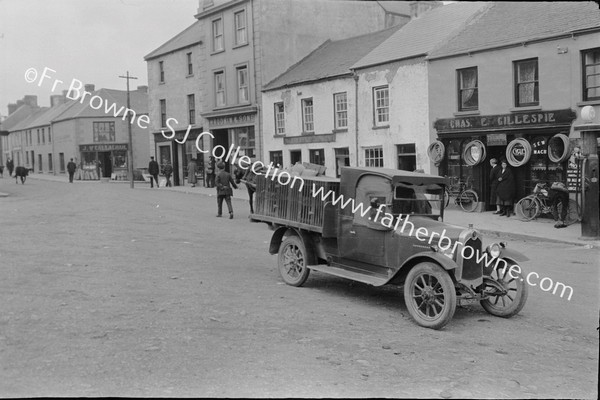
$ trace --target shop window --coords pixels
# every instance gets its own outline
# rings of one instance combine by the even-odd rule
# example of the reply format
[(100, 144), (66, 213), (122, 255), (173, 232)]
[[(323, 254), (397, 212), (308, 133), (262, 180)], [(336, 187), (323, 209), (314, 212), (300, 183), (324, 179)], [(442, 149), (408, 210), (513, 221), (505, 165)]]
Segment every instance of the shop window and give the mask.
[(188, 114), (189, 122), (190, 126), (195, 124), (195, 98), (194, 94), (187, 95), (188, 99)]
[(234, 146), (237, 146), (239, 149), (239, 156), (255, 157), (255, 134), (253, 125), (248, 127), (235, 128), (233, 130), (232, 128), (234, 141)]
[(269, 152), (270, 158), (270, 163), (275, 166), (283, 166), (283, 155), (282, 151), (271, 151)]
[(247, 43), (247, 33), (246, 14), (245, 10), (242, 10), (234, 14), (235, 36), (235, 45), (237, 46), (242, 45)]
[(38, 154), (38, 171), (41, 172), (43, 171), (43, 159), (42, 154)]
[(600, 100), (600, 48), (594, 48), (596, 49), (587, 50), (582, 52), (583, 70), (583, 101)]
[(49, 172), (52, 172), (53, 170), (53, 160), (52, 155), (50, 152), (48, 155), (48, 168)]
[(348, 125), (348, 112), (347, 95), (344, 91), (344, 93), (340, 93), (334, 94), (334, 98), (335, 114), (334, 118), (335, 124), (335, 129), (347, 129)]
[(398, 169), (408, 171), (415, 171), (416, 167), (416, 148), (414, 142), (409, 144), (403, 144), (397, 145)]
[(113, 120), (108, 122), (93, 122), (93, 142), (115, 142), (115, 124)]
[(374, 121), (375, 126), (385, 126), (389, 124), (389, 88), (387, 86), (383, 87), (373, 88)]
[(213, 48), (213, 52), (216, 52), (224, 50), (224, 46), (223, 25), (222, 20), (223, 19), (219, 18), (212, 21), (212, 34), (213, 40), (212, 44)]
[(309, 159), (310, 163), (320, 165), (325, 165), (324, 154), (324, 149), (313, 149), (309, 150)]
[(478, 110), (478, 74), (477, 67), (473, 67), (471, 68), (461, 69), (457, 71), (458, 75), (458, 88), (459, 86), (458, 97), (459, 111), (463, 111)]
[(383, 167), (383, 151), (382, 147), (376, 147), (370, 148), (365, 149), (365, 167)]
[(302, 107), (303, 129), (303, 133), (310, 133), (314, 132), (313, 108), (313, 102), (312, 98), (308, 99), (302, 99)]
[(60, 172), (63, 173), (65, 172), (65, 160), (64, 153), (59, 153), (59, 162)]
[(214, 74), (215, 96), (215, 103), (217, 107), (221, 107), (226, 105), (225, 80), (225, 76), (223, 71), (219, 71)]
[(515, 107), (535, 106), (539, 104), (538, 59), (531, 59), (529, 60), (518, 61), (514, 62), (515, 84)]
[(335, 150), (336, 164), (336, 177), (340, 177), (341, 175), (341, 167), (348, 166), (350, 166), (350, 163), (349, 148), (345, 147), (346, 148), (336, 148)]
[(275, 126), (275, 133), (278, 135), (285, 135), (285, 123), (284, 104), (283, 102), (279, 102), (274, 104)]
[(127, 169), (127, 151), (125, 150), (116, 150), (112, 152), (113, 160), (113, 167), (116, 169)]

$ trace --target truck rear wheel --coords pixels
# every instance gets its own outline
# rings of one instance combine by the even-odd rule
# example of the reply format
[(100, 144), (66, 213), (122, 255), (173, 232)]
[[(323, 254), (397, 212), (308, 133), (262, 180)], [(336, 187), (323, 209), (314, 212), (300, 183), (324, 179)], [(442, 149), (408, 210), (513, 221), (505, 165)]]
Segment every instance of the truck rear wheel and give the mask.
[(404, 287), (404, 297), (407, 309), (414, 320), (421, 326), (433, 329), (439, 329), (445, 326), (453, 317), (456, 307), (456, 294), (454, 284), (447, 271), (438, 265), (430, 262), (424, 262), (416, 265), (410, 270), (407, 276)]
[(310, 271), (307, 265), (307, 251), (301, 239), (297, 236), (287, 236), (281, 244), (278, 253), (278, 266), (280, 274), (286, 284), (298, 287), (303, 285), (307, 279)]

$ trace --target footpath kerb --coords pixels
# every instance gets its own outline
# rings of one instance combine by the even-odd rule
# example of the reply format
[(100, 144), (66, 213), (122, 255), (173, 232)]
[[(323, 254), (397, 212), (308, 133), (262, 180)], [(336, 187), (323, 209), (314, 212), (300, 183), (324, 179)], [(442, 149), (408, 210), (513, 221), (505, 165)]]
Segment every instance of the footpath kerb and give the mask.
[[(565, 228), (557, 229), (553, 227), (554, 221), (550, 218), (540, 218), (533, 221), (524, 221), (515, 216), (508, 217), (495, 215), (491, 212), (475, 212), (469, 213), (456, 209), (452, 206), (445, 210), (444, 219), (446, 223), (467, 227), (471, 224), (485, 236), (491, 239), (496, 238), (502, 239), (506, 237), (523, 240), (552, 242), (572, 244), (582, 246), (600, 248), (600, 240), (589, 240), (581, 238), (581, 227), (579, 223), (574, 224)], [(207, 188), (202, 185), (194, 187), (189, 186), (161, 187), (157, 190), (166, 190), (190, 194), (199, 194), (211, 197), (216, 197), (216, 188)], [(68, 184), (68, 177), (64, 175), (31, 174), (27, 179), (37, 179)], [(233, 200), (248, 204), (248, 196), (244, 185), (240, 184), (238, 190), (234, 190)], [(74, 184), (130, 184), (130, 181), (111, 181), (107, 183), (99, 181), (75, 181)], [(133, 187), (150, 190), (149, 182), (135, 181)], [(6, 193), (0, 193), (1, 198)]]

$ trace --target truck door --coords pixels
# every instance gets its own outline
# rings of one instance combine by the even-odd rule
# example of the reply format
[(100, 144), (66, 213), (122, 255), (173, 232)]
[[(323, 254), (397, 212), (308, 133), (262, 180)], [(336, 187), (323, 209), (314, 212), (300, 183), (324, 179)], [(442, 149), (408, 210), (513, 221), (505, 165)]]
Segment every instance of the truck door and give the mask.
[[(354, 207), (358, 207), (357, 211), (351, 215), (347, 213), (343, 216), (340, 243), (340, 252), (341, 258), (356, 262), (357, 261), (372, 265), (371, 268), (377, 270), (376, 266), (385, 266), (385, 237), (391, 230), (380, 222), (384, 216), (383, 210), (377, 217), (377, 209), (380, 204), (391, 204), (391, 183), (389, 179), (376, 175), (364, 175), (357, 183)], [(362, 207), (358, 206), (362, 202)]]

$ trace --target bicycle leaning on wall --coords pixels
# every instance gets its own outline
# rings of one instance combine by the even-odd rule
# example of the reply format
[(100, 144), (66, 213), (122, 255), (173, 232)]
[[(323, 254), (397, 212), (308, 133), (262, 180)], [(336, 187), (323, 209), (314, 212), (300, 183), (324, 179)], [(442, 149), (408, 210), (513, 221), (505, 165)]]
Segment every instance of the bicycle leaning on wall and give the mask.
[[(563, 204), (561, 202), (558, 206), (557, 215), (554, 215), (554, 213), (549, 192), (549, 185), (546, 183), (537, 183), (531, 195), (526, 196), (518, 201), (515, 208), (522, 218), (528, 221), (532, 220), (543, 214), (552, 214), (555, 220), (556, 220), (561, 213)], [(566, 217), (564, 222), (567, 226), (572, 224), (581, 220), (581, 213), (579, 205), (575, 200), (569, 199)]]
[(444, 209), (448, 206), (450, 201), (450, 197), (454, 197), (454, 203), (466, 212), (472, 212), (477, 208), (479, 200), (477, 192), (473, 189), (470, 177), (467, 177), (466, 181), (462, 181), (456, 177), (451, 179), (450, 185), (445, 187), (444, 200)]

